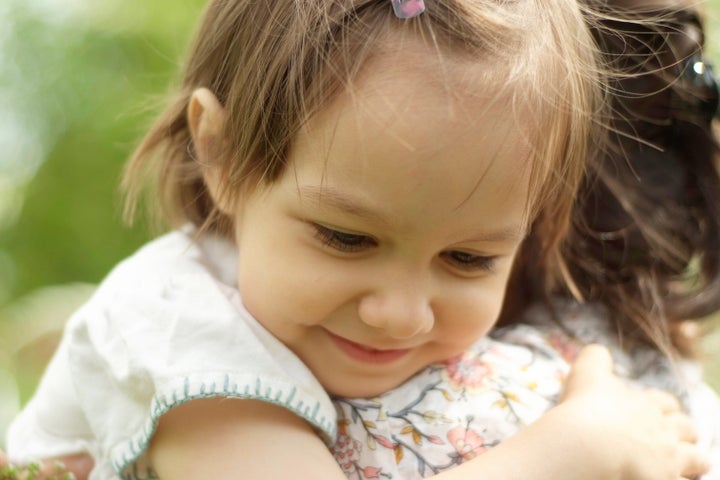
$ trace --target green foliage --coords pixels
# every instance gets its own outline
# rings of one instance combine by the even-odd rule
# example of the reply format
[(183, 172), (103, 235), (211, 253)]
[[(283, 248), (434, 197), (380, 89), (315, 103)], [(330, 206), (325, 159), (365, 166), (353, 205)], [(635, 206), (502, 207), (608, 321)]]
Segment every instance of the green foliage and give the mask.
[[(28, 399), (53, 346), (48, 335), (51, 325), (61, 326), (68, 314), (65, 304), (74, 301), (74, 284), (96, 284), (115, 264), (149, 238), (143, 224), (130, 229), (121, 222), (121, 201), (117, 188), (122, 167), (176, 79), (184, 51), (204, 0), (43, 0), (32, 2), (21, 0), (0, 0), (0, 191), (0, 373), (16, 377), (17, 389), (0, 389), (0, 449), (12, 408)], [(37, 472), (31, 467), (1, 471), (0, 478), (31, 479)], [(36, 293), (48, 291), (48, 286), (58, 286), (64, 297), (51, 299)], [(38, 297), (44, 308), (33, 307), (31, 316), (17, 315)]]
[[(11, 465), (0, 469), (0, 480), (33, 480), (39, 478), (41, 473), (41, 466), (37, 463), (32, 463), (28, 465), (20, 467)], [(71, 473), (65, 471), (65, 467), (61, 463), (57, 463), (54, 467), (53, 473), (49, 476), (45, 476), (43, 480), (75, 480), (76, 477)]]
[(123, 165), (155, 111), (154, 106), (175, 77), (183, 50), (201, 6), (202, 1), (134, 0), (99, 2), (80, 0), (73, 2), (36, 2), (47, 6), (42, 10), (24, 7), (26, 2), (11, 0), (7, 21), (12, 27), (0, 47), (0, 101), (3, 88), (10, 91), (11, 118), (24, 121), (24, 129), (46, 153), (36, 174), (26, 183), (17, 170), (33, 170), (33, 159), (21, 152), (14, 157), (0, 161), (0, 177), (15, 178), (21, 207), (12, 221), (0, 218), (0, 304), (43, 286), (77, 281), (96, 282), (120, 259), (130, 253), (148, 237), (144, 227), (127, 228), (120, 219), (121, 200), (117, 192), (118, 179)]

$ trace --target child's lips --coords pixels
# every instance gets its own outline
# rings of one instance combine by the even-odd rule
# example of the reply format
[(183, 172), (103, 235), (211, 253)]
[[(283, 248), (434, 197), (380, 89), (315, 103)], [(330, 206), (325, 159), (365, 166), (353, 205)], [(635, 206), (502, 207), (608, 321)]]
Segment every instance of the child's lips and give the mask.
[(366, 363), (379, 364), (384, 364), (393, 362), (403, 357), (412, 350), (408, 348), (398, 349), (378, 349), (357, 343), (334, 334), (328, 331), (328, 335), (338, 348), (355, 360)]

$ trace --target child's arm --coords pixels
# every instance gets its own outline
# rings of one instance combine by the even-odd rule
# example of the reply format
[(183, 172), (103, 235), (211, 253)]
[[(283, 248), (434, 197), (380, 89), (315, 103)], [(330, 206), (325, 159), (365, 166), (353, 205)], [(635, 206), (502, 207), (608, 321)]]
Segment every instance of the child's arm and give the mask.
[[(604, 348), (590, 347), (583, 351), (572, 371), (564, 400), (535, 423), (488, 452), (456, 468), (438, 475), (438, 479), (451, 480), (481, 476), (502, 479), (534, 479), (641, 480), (676, 479), (700, 474), (707, 467), (694, 443), (694, 432), (673, 397), (656, 391), (642, 392), (630, 389), (612, 374), (612, 362)], [(255, 401), (210, 399), (190, 402), (171, 411), (163, 417), (150, 449), (151, 461), (162, 479), (230, 477), (242, 474), (243, 478), (300, 478), (345, 479), (344, 475), (321, 440), (305, 422), (281, 408)]]

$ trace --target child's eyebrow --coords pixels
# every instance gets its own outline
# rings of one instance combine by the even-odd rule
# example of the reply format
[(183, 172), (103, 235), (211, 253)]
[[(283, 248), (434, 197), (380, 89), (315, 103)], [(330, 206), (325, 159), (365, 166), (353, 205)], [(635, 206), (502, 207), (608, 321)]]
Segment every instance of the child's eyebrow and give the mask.
[[(298, 195), (301, 201), (315, 202), (323, 208), (336, 210), (342, 213), (372, 221), (385, 227), (390, 228), (397, 223), (375, 210), (367, 207), (349, 195), (329, 186), (322, 186), (307, 185), (298, 187)], [(498, 243), (522, 241), (527, 233), (526, 229), (520, 225), (512, 224), (490, 231), (472, 231), (464, 241), (469, 242)]]
[(352, 197), (334, 188), (326, 186), (320, 186), (306, 185), (304, 186), (298, 186), (298, 193), (301, 201), (305, 200), (318, 203), (324, 208), (328, 208), (336, 210), (340, 212), (372, 221), (387, 226), (393, 225), (390, 219), (384, 216), (379, 212), (364, 205)]
[(470, 242), (496, 243), (513, 242), (518, 242), (524, 239), (527, 234), (526, 230), (522, 226), (516, 225), (511, 225), (492, 231), (484, 231), (466, 239), (465, 241)]

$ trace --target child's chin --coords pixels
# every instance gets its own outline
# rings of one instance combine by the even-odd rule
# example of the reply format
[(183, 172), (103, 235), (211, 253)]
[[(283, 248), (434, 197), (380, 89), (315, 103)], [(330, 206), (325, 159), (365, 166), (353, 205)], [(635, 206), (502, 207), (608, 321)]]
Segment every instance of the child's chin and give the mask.
[(408, 380), (416, 374), (414, 373), (407, 375), (388, 378), (367, 377), (369, 378), (358, 379), (343, 385), (323, 386), (329, 394), (336, 397), (351, 398), (372, 398), (381, 396), (400, 387)]

